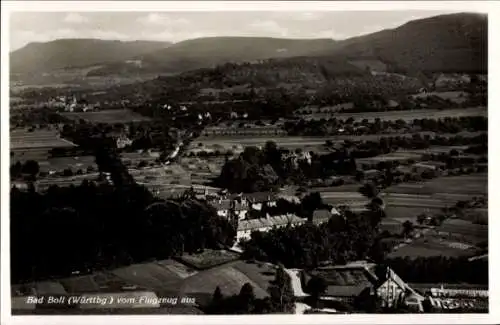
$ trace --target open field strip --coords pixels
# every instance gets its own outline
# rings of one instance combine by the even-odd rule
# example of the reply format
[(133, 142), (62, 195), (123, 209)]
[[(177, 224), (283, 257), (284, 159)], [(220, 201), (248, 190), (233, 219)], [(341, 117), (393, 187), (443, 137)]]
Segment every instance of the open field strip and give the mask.
[(99, 123), (123, 123), (132, 122), (149, 121), (151, 118), (136, 113), (131, 110), (127, 109), (116, 109), (112, 110), (108, 110), (88, 112), (68, 112), (60, 113), (60, 115), (66, 118), (74, 120), (84, 119), (90, 122)]
[[(248, 146), (264, 146), (267, 141), (274, 141), (279, 147), (290, 148), (317, 147), (323, 147), (327, 140), (334, 142), (341, 142), (346, 140), (353, 141), (376, 141), (381, 138), (398, 137), (411, 137), (415, 134), (419, 134), (422, 136), (428, 135), (432, 137), (436, 135), (444, 137), (453, 137), (459, 135), (465, 137), (473, 137), (481, 134), (485, 132), (472, 132), (465, 131), (454, 134), (449, 133), (441, 134), (437, 134), (433, 132), (397, 133), (376, 134), (362, 135), (338, 135), (313, 137), (303, 136), (278, 136), (274, 137), (270, 136), (260, 137), (239, 137), (228, 136), (206, 137), (200, 137), (194, 140), (187, 151), (193, 151), (209, 149), (214, 150), (228, 149), (241, 150)], [(401, 152), (413, 152), (418, 153), (414, 150), (401, 150)], [(426, 148), (421, 151), (425, 152)]]
[(447, 117), (482, 116), (488, 117), (488, 112), (486, 107), (473, 107), (471, 108), (466, 108), (442, 110), (432, 109), (424, 109), (404, 111), (371, 112), (357, 113), (319, 113), (304, 115), (301, 117), (306, 120), (311, 120), (324, 118), (327, 119), (335, 117), (335, 118), (344, 120), (352, 118), (359, 121), (364, 119), (373, 120), (379, 118), (382, 120), (396, 120), (401, 119), (407, 121), (411, 121), (415, 119), (431, 118), (435, 119)]
[(11, 150), (27, 150), (41, 148), (71, 147), (77, 146), (75, 144), (67, 140), (60, 137), (57, 131), (47, 130), (34, 130), (33, 132), (29, 132), (24, 129), (19, 129), (10, 131), (10, 146)]
[(456, 245), (452, 245), (448, 242), (440, 240), (436, 238), (430, 239), (417, 239), (408, 244), (401, 245), (399, 248), (388, 255), (389, 258), (402, 257), (406, 256), (415, 258), (416, 257), (447, 256), (453, 257), (460, 256), (472, 256), (476, 254), (476, 249), (463, 249), (466, 246), (456, 247)]

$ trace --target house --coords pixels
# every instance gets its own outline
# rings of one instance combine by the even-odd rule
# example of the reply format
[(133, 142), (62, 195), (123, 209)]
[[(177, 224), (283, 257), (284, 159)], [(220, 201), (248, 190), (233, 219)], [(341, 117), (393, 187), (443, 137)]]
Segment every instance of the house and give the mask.
[(209, 204), (216, 209), (218, 216), (226, 218), (230, 217), (230, 211), (233, 210), (236, 215), (238, 220), (242, 220), (245, 219), (250, 208), (246, 201), (240, 201), (225, 199), (218, 199), (209, 201)]
[(342, 265), (321, 267), (311, 271), (303, 271), (301, 275), (301, 283), (303, 288), (307, 289), (309, 281), (316, 276), (324, 279), (327, 285), (326, 290), (320, 295), (319, 299), (322, 305), (326, 307), (330, 307), (340, 310), (346, 310), (359, 309), (359, 304), (366, 299), (378, 299), (384, 307), (395, 307), (401, 304), (410, 305), (421, 311), (423, 310), (421, 303), (424, 297), (408, 286), (394, 271), (387, 267), (364, 261), (357, 261)]
[(437, 162), (420, 162), (412, 165), (412, 171), (417, 173), (430, 172), (438, 172), (444, 169), (446, 165), (445, 163)]
[(301, 202), (300, 198), (295, 195), (278, 194), (276, 198), (278, 199), (276, 200), (283, 200), (287, 201), (291, 203), (300, 204)]
[(438, 288), (431, 288), (430, 290), (432, 297), (447, 297), (451, 298), (460, 297), (485, 298), (489, 298), (489, 291), (482, 289), (454, 289), (446, 288), (442, 285)]
[(232, 195), (229, 197), (237, 200), (241, 200), (241, 202), (246, 202), (253, 209), (257, 210), (261, 210), (264, 203), (268, 205), (266, 206), (272, 207), (276, 206), (276, 204), (278, 197), (277, 193), (267, 192), (254, 192), (256, 193), (240, 194)]
[(131, 141), (128, 137), (121, 135), (116, 139), (116, 144), (117, 148), (121, 149), (132, 144), (132, 139)]
[(28, 183), (19, 181), (12, 181), (11, 184), (11, 188), (16, 188), (20, 190), (27, 190), (29, 188)]
[(315, 210), (313, 213), (311, 222), (316, 225), (327, 222), (331, 217), (333, 215), (333, 211), (335, 211), (337, 215), (338, 214), (337, 210), (333, 208), (332, 211), (331, 211), (327, 209), (323, 209)]
[(291, 214), (286, 214), (288, 215), (275, 216), (263, 218), (246, 220), (239, 220), (237, 228), (237, 243), (243, 239), (249, 239), (252, 232), (256, 231), (260, 231), (265, 232), (275, 227), (284, 227), (288, 225), (294, 226), (302, 224), (306, 222), (306, 220), (295, 215)]

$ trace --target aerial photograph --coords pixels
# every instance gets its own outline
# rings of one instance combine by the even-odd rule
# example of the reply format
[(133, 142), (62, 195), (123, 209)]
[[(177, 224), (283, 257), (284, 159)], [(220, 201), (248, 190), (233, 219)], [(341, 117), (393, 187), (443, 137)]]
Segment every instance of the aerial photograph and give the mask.
[(399, 11), (240, 11), (11, 12), (9, 29), (10, 225), (10, 290), (12, 315), (109, 315), (360, 314), (489, 313), (488, 228), (488, 13), (414, 10)]

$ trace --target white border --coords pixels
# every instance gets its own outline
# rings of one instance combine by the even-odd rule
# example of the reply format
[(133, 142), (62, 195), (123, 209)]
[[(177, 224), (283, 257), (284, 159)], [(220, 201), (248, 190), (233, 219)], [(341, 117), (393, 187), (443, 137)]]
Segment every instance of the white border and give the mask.
[[(489, 189), (489, 205), (490, 216), (489, 225), (490, 243), (490, 313), (486, 315), (463, 315), (441, 314), (421, 315), (417, 314), (401, 315), (343, 315), (273, 316), (106, 316), (10, 316), (9, 223), (9, 168), (10, 164), (9, 147), (8, 90), (9, 72), (8, 66), (9, 36), (9, 13), (15, 11), (30, 11), (34, 12), (49, 11), (204, 11), (350, 11), (427, 10), (441, 10), (489, 13), (489, 90), (490, 124), (489, 139), (496, 139), (497, 131), (496, 126), (500, 125), (498, 110), (500, 83), (499, 77), (500, 69), (500, 50), (499, 46), (500, 14), (500, 3), (493, 1), (337, 1), (333, 2), (303, 1), (290, 2), (272, 1), (189, 1), (182, 2), (141, 1), (2, 1), (1, 6), (1, 70), (2, 74), (1, 113), (1, 208), (1, 316), (1, 324), (109, 324), (110, 322), (118, 324), (142, 324), (146, 321), (150, 324), (235, 324), (263, 324), (267, 323), (294, 324), (310, 323), (327, 324), (334, 322), (353, 324), (388, 324), (403, 323), (426, 324), (484, 324), (500, 322), (499, 267), (499, 242), (494, 235), (494, 230), (499, 230), (499, 222), (495, 213), (499, 211), (500, 196), (493, 191), (493, 185)], [(490, 149), (489, 158), (489, 184), (495, 184), (499, 179), (499, 171), (493, 167), (498, 166), (498, 153)]]

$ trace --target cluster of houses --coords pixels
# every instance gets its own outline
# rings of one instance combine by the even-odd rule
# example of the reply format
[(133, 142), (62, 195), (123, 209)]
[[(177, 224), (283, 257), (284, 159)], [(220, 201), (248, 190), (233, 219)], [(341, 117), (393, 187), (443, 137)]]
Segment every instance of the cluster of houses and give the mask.
[[(459, 284), (451, 288), (430, 286), (429, 290), (419, 286), (415, 289), (394, 272), (391, 268), (366, 261), (356, 261), (341, 265), (336, 265), (317, 268), (313, 270), (298, 270), (300, 288), (294, 288), (298, 301), (307, 302), (308, 295), (313, 294), (308, 283), (313, 277), (322, 277), (325, 281), (326, 287), (319, 295), (316, 307), (317, 311), (333, 310), (337, 312), (354, 311), (360, 308), (363, 303), (373, 298), (378, 299), (382, 307), (393, 308), (405, 307), (415, 312), (425, 312), (424, 303), (426, 298), (434, 310), (456, 309), (460, 308), (464, 309), (487, 310), (489, 293), (487, 288), (461, 288)], [(292, 281), (296, 280), (292, 276)]]
[(417, 312), (423, 312), (423, 306), (424, 296), (413, 289), (398, 276), (392, 269), (366, 261), (356, 261), (341, 265), (327, 266), (308, 271), (304, 270), (300, 271), (300, 284), (303, 291), (309, 293), (302, 295), (302, 299), (307, 302), (306, 296), (312, 293), (309, 285), (309, 281), (314, 278), (320, 277), (325, 280), (326, 288), (321, 292), (317, 293), (319, 302), (317, 305), (322, 309), (329, 309), (339, 311), (350, 311), (358, 309), (362, 303), (376, 297), (380, 300), (382, 307), (393, 308), (404, 305)]
[(84, 100), (78, 100), (74, 95), (72, 98), (65, 96), (60, 96), (51, 100), (50, 104), (53, 106), (62, 108), (66, 112), (83, 112), (94, 111), (99, 109), (99, 104), (91, 104)]
[[(280, 199), (295, 203), (301, 203), (297, 197), (265, 192), (260, 193), (242, 194), (237, 195), (223, 194), (202, 195), (216, 210), (218, 215), (222, 217), (227, 218), (234, 224), (237, 230), (237, 242), (250, 238), (251, 233), (255, 231), (266, 232), (276, 227), (295, 226), (308, 222), (308, 220), (291, 213), (287, 213), (278, 215), (269, 215), (269, 213), (262, 214), (263, 206), (272, 207), (276, 207), (278, 199)], [(335, 209), (330, 210), (324, 209), (314, 211), (313, 216), (311, 221), (316, 224), (327, 222), (331, 216), (339, 212)]]
[(243, 135), (250, 136), (259, 136), (268, 135), (279, 136), (286, 135), (286, 131), (279, 126), (275, 125), (266, 125), (262, 126), (252, 125), (241, 127), (230, 127), (214, 126), (205, 128), (202, 133), (203, 136), (218, 136), (222, 135), (229, 136)]

